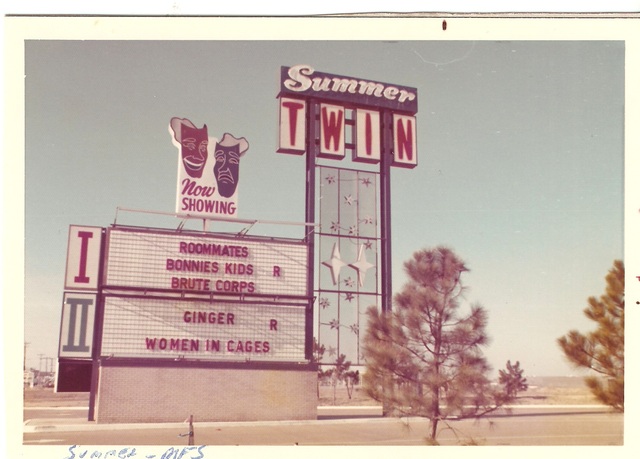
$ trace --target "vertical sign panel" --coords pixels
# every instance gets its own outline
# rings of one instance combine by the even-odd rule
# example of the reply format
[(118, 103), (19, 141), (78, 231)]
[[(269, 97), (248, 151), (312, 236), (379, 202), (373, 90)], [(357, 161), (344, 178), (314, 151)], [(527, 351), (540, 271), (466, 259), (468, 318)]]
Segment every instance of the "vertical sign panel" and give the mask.
[(409, 116), (393, 114), (394, 152), (394, 159), (392, 165), (407, 168), (413, 168), (417, 166), (416, 118), (413, 116)]
[(377, 111), (358, 109), (356, 111), (356, 146), (354, 153), (353, 160), (359, 162), (376, 163), (380, 161), (380, 113)]
[(76, 226), (72, 225), (69, 230), (69, 236), (66, 269), (65, 284), (65, 290), (97, 290), (98, 286), (98, 279), (100, 260), (100, 253), (102, 233), (102, 228), (96, 227), (92, 227)]
[(306, 150), (306, 101), (282, 97), (280, 100), (279, 138), (278, 152), (283, 153), (304, 154)]
[(97, 295), (90, 293), (75, 293), (67, 292), (64, 295), (58, 357), (70, 358), (91, 358), (92, 351), (93, 335)]
[(320, 147), (318, 156), (321, 157), (335, 159), (343, 159), (345, 155), (345, 109), (341, 106), (326, 104), (320, 104)]

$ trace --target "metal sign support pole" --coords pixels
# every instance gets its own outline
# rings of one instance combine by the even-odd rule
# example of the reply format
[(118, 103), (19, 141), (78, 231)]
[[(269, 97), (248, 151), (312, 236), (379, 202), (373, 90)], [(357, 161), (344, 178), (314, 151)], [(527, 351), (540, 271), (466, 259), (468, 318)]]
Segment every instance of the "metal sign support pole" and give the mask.
[[(305, 239), (308, 249), (308, 267), (307, 290), (308, 297), (313, 298), (315, 279), (315, 225), (309, 225), (315, 222), (315, 203), (316, 171), (315, 167), (316, 157), (315, 139), (316, 137), (316, 113), (317, 103), (309, 100), (309, 108), (306, 123), (307, 134), (306, 157), (306, 210), (305, 221), (308, 225), (305, 229)], [(305, 358), (311, 362), (313, 359), (313, 327), (314, 305), (315, 301), (310, 301), (305, 320)]]
[(393, 158), (393, 146), (392, 115), (389, 111), (385, 110), (382, 114), (381, 142), (383, 147), (381, 152), (380, 173), (380, 218), (381, 244), (380, 253), (381, 295), (381, 307), (383, 313), (391, 312), (392, 306), (392, 288), (391, 265), (391, 211), (390, 178), (391, 163)]
[(100, 253), (100, 266), (98, 276), (98, 290), (96, 296), (96, 302), (94, 324), (94, 330), (92, 350), (92, 365), (88, 417), (88, 421), (95, 421), (95, 414), (96, 398), (99, 385), (99, 378), (100, 360), (103, 328), (104, 312), (104, 296), (102, 292), (102, 278), (105, 267), (106, 245), (107, 234), (105, 229), (102, 229), (102, 233)]
[[(381, 234), (380, 261), (381, 287), (381, 304), (382, 314), (390, 314), (392, 307), (392, 288), (391, 265), (391, 208), (390, 185), (390, 173), (393, 151), (393, 137), (392, 114), (386, 110), (382, 112), (381, 142), (382, 146), (380, 166), (380, 230)], [(391, 408), (386, 400), (383, 404), (383, 416), (389, 416)]]

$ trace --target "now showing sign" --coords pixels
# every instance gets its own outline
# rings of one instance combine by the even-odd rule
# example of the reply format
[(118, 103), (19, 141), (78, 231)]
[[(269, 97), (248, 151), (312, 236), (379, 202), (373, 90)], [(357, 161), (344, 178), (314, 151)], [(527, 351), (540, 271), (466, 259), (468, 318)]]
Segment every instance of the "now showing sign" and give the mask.
[(168, 130), (173, 144), (179, 151), (176, 214), (181, 215), (208, 217), (237, 217), (238, 187), (240, 176), (240, 159), (250, 147), (245, 137), (238, 138), (226, 132), (221, 139), (209, 136), (209, 131), (206, 124), (199, 128), (187, 118), (173, 117), (170, 121)]
[[(317, 72), (309, 65), (299, 65), (288, 68), (283, 66), (281, 73), (279, 131), (278, 152), (303, 155), (307, 150), (308, 145), (317, 146), (317, 157), (342, 160), (349, 150), (355, 162), (376, 163), (380, 161), (383, 149), (381, 133), (385, 130), (393, 136), (392, 154), (394, 166), (412, 168), (417, 165), (416, 119), (417, 107), (417, 90), (413, 88)], [(306, 138), (311, 131), (315, 135), (313, 139)], [(311, 100), (318, 102), (312, 105)]]

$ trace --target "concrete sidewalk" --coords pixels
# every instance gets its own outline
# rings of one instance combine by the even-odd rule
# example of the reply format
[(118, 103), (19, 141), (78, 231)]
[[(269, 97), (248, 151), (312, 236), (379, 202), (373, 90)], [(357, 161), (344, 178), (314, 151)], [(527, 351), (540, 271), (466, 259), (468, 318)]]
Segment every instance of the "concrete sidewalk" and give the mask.
[[(206, 428), (211, 427), (241, 427), (303, 425), (322, 425), (346, 423), (377, 422), (387, 422), (391, 419), (399, 419), (382, 417), (382, 406), (318, 406), (318, 419), (311, 420), (253, 421), (236, 421), (194, 422), (194, 427)], [(164, 423), (98, 423), (89, 420), (85, 417), (77, 417), (61, 418), (47, 418), (29, 419), (23, 423), (23, 433), (63, 432), (137, 430), (160, 429), (183, 429), (188, 423), (188, 419), (182, 422)], [(539, 415), (582, 413), (601, 413), (609, 411), (609, 407), (601, 405), (516, 405), (504, 407), (486, 418), (511, 416), (515, 417)], [(84, 408), (78, 407), (60, 407), (51, 409), (68, 409), (79, 410)], [(509, 409), (518, 409), (519, 413), (510, 412)], [(402, 418), (408, 420), (413, 418)]]
[[(301, 421), (213, 422), (194, 422), (193, 429), (197, 444), (214, 446), (319, 445), (358, 446), (425, 445), (430, 422), (422, 417), (396, 418), (382, 417), (380, 407), (360, 407), (354, 412), (351, 407), (332, 407), (318, 408), (318, 419)], [(532, 408), (519, 407), (511, 411), (496, 412), (482, 422), (475, 419), (451, 420), (443, 425), (437, 439), (441, 445), (479, 444), (484, 445), (555, 445), (559, 446), (578, 445), (624, 445), (624, 414), (613, 413), (605, 407), (588, 405), (560, 407), (556, 405), (536, 406)], [(189, 429), (188, 421), (164, 423), (99, 424), (79, 417), (80, 412), (62, 413), (55, 419), (44, 412), (41, 419), (28, 420), (24, 426), (23, 441), (24, 445), (134, 445), (139, 446), (170, 445), (177, 441), (186, 442), (185, 435)]]
[[(318, 411), (318, 419), (312, 420), (255, 421), (230, 421), (208, 422), (194, 422), (194, 427), (276, 426), (289, 425), (305, 425), (352, 422), (360, 422), (364, 419), (373, 420), (377, 419), (382, 420), (389, 419), (382, 417), (382, 408), (378, 406), (319, 406)], [(187, 418), (184, 422), (166, 423), (97, 423), (82, 417), (73, 417), (71, 418), (42, 418), (26, 420), (23, 425), (23, 433), (29, 433), (53, 431), (59, 432), (116, 430), (167, 429), (182, 428), (189, 423)], [(80, 407), (61, 407), (52, 409), (87, 409)]]

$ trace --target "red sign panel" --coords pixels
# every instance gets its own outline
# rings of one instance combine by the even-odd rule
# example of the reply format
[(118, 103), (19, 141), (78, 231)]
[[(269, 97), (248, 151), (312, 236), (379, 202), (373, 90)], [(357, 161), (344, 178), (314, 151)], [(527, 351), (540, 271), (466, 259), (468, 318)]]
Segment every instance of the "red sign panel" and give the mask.
[(342, 106), (326, 104), (320, 104), (320, 146), (318, 156), (333, 159), (343, 159), (345, 156), (345, 110)]
[(278, 152), (283, 153), (304, 154), (306, 150), (306, 102), (302, 100), (280, 97), (279, 143)]
[(65, 281), (65, 290), (97, 290), (99, 273), (102, 232), (102, 228), (96, 227), (89, 227), (72, 225), (69, 229), (69, 233), (67, 257)]
[(392, 165), (407, 168), (414, 168), (417, 164), (416, 122), (415, 117), (393, 114), (394, 152), (394, 159)]
[(380, 113), (376, 111), (361, 109), (357, 109), (355, 122), (356, 132), (356, 146), (353, 157), (353, 161), (362, 162), (376, 163), (380, 161), (381, 156), (380, 133)]

